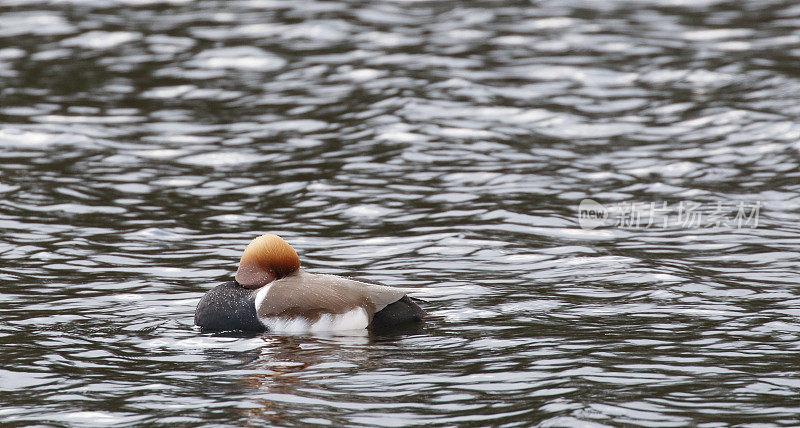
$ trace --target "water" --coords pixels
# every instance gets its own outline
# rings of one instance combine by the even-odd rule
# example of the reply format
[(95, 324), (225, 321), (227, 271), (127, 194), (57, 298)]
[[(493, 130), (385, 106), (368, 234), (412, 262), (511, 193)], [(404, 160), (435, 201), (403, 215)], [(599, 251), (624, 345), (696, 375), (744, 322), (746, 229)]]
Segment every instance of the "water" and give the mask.
[[(59, 1), (9, 0), (0, 5), (0, 357), (0, 424), (13, 425), (121, 426), (143, 424), (394, 426), (800, 426), (800, 275), (800, 155), (800, 8), (793, 1), (561, 1), (517, 2)], [(359, 276), (399, 286), (420, 287), (431, 318), (421, 333), (390, 337), (201, 334), (192, 324), (195, 304), (207, 289), (231, 277), (245, 244), (260, 232), (278, 232), (296, 248), (307, 270)], [(578, 206), (585, 197), (603, 204), (611, 214), (605, 226), (586, 230), (578, 224)], [(691, 204), (699, 205), (703, 226), (676, 215)], [(642, 223), (633, 223), (625, 204), (640, 203)], [(666, 215), (647, 226), (651, 202)], [(719, 226), (707, 223), (715, 211), (723, 216)]]

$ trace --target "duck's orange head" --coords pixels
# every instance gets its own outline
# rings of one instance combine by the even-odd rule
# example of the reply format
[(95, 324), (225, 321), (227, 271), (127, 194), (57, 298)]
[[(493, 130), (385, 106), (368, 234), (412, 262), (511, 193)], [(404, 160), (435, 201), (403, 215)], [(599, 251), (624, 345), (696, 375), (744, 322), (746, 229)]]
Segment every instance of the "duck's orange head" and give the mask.
[(235, 278), (238, 283), (244, 287), (253, 289), (261, 287), (275, 280), (290, 275), (298, 270), (300, 266), (300, 261), (294, 249), (280, 237), (274, 234), (265, 234), (252, 240), (243, 253)]

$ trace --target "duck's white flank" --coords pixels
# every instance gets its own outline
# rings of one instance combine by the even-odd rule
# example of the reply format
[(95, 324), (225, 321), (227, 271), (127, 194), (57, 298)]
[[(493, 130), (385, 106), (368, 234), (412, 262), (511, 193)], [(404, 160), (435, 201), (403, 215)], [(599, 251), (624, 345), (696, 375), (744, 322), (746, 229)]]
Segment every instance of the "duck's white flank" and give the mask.
[(271, 287), (271, 283), (260, 288), (257, 292), (255, 298), (255, 303), (256, 311), (262, 305), (267, 293)]
[(308, 319), (301, 317), (267, 317), (258, 319), (267, 327), (270, 332), (299, 334), (297, 333), (308, 333), (341, 331), (354, 330), (363, 330), (367, 328), (369, 321), (366, 311), (362, 308), (358, 307), (343, 314), (322, 314), (319, 319), (312, 323)]
[[(291, 333), (326, 332), (335, 331), (358, 330), (366, 329), (369, 323), (369, 317), (366, 311), (362, 307), (357, 307), (352, 310), (342, 314), (323, 314), (319, 319), (312, 323), (308, 319), (301, 317), (259, 317), (259, 321), (267, 327), (270, 332), (283, 333)], [(255, 304), (256, 308), (260, 307), (266, 297), (271, 285), (271, 283), (259, 289), (256, 294), (255, 299)]]

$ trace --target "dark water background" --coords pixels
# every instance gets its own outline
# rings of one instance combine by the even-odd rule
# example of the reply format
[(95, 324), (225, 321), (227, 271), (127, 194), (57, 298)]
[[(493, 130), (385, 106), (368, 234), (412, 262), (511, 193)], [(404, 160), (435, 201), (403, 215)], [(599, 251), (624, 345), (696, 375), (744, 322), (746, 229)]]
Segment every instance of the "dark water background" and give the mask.
[[(799, 426), (800, 422), (800, 8), (796, 1), (550, 1), (522, 2), (6, 0), (0, 4), (0, 422), (5, 426), (37, 423), (74, 426), (166, 424), (385, 426)], [(309, 271), (359, 275), (394, 285), (420, 287), (432, 319), (421, 333), (398, 337), (205, 335), (192, 326), (194, 307), (205, 290), (231, 277), (243, 248), (251, 238), (266, 231), (281, 233), (297, 250)], [(580, 228), (576, 211), (584, 197), (618, 208), (624, 203), (668, 204), (675, 214), (685, 201), (735, 217), (739, 204), (758, 211), (758, 223), (639, 225)]]

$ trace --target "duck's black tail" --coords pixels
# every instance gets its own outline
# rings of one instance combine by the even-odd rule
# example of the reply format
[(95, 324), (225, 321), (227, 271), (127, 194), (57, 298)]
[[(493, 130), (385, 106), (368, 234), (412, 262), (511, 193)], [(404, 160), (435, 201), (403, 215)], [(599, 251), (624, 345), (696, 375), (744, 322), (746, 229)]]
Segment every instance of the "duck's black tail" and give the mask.
[(426, 316), (426, 312), (414, 302), (420, 300), (404, 296), (400, 299), (374, 314), (371, 324), (367, 328), (374, 332), (380, 332), (397, 328), (398, 327), (416, 324), (420, 324)]

